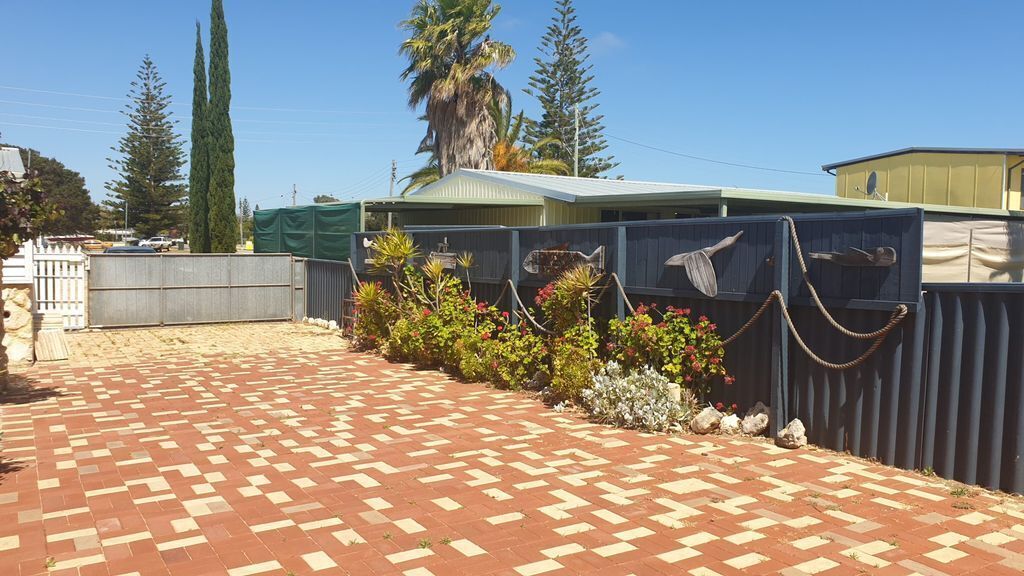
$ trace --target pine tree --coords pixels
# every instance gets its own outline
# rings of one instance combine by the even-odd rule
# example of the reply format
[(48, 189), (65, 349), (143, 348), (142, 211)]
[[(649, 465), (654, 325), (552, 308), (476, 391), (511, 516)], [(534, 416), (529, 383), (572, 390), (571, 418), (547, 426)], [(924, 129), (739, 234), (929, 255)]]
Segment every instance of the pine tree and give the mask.
[(595, 177), (617, 166), (612, 156), (599, 156), (608, 147), (603, 134), (603, 115), (597, 113), (598, 104), (592, 102), (601, 92), (590, 84), (594, 77), (591, 72), (593, 65), (587, 63), (589, 56), (586, 39), (577, 23), (572, 0), (556, 0), (556, 13), (541, 40), (540, 51), (545, 58), (534, 58), (537, 68), (530, 80), (526, 93), (537, 98), (543, 110), (540, 120), (527, 126), (527, 142), (534, 143), (551, 136), (556, 142), (540, 147), (542, 157), (560, 160), (570, 167), (574, 166), (574, 152), (576, 132), (575, 123), (576, 106), (579, 112), (579, 177)]
[(209, 231), (212, 252), (230, 253), (235, 251), (238, 226), (235, 210), (234, 181), (234, 143), (230, 115), (230, 74), (228, 62), (228, 42), (222, 0), (213, 0), (211, 12), (211, 28), (209, 86), (210, 98), (206, 116), (209, 141), (210, 165), (209, 206)]
[(186, 188), (181, 170), (186, 161), (181, 138), (174, 131), (175, 122), (167, 109), (172, 98), (164, 93), (165, 82), (161, 78), (152, 60), (146, 55), (128, 94), (130, 101), (123, 112), (128, 119), (127, 132), (112, 150), (118, 154), (118, 158), (109, 160), (118, 177), (105, 185), (110, 194), (104, 205), (110, 210), (124, 214), (126, 200), (128, 213), (128, 227), (135, 227), (136, 233), (144, 236), (155, 235), (176, 227), (182, 222), (182, 203), (186, 195)]
[(208, 199), (210, 179), (209, 153), (206, 120), (207, 97), (206, 74), (204, 55), (199, 22), (196, 22), (196, 48), (194, 64), (194, 79), (191, 136), (191, 152), (189, 182), (189, 199), (190, 217), (189, 246), (192, 253), (209, 253), (211, 248), (209, 229), (209, 208)]

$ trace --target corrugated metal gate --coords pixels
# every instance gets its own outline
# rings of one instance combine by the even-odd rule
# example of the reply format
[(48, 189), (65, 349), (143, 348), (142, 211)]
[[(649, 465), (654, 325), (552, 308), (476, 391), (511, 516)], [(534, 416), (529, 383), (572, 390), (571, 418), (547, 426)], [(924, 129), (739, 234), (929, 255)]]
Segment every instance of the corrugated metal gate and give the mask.
[(287, 254), (98, 254), (90, 257), (88, 292), (89, 326), (94, 327), (117, 327), (250, 321), (289, 320), (304, 316), (304, 290), (303, 265)]

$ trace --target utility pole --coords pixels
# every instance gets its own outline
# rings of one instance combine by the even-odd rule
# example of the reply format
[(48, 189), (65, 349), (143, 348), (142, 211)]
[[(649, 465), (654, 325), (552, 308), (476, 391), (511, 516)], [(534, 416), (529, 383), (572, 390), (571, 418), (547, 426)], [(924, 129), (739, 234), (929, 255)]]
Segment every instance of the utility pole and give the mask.
[[(389, 192), (389, 197), (393, 196), (397, 173), (397, 162), (393, 159), (391, 163), (390, 183)], [(392, 228), (392, 213), (389, 209), (387, 220), (387, 227), (388, 229)]]
[(578, 105), (574, 105), (574, 177), (579, 177), (579, 110)]
[(292, 199), (292, 206), (296, 206), (297, 190), (297, 188), (295, 184), (293, 184)]

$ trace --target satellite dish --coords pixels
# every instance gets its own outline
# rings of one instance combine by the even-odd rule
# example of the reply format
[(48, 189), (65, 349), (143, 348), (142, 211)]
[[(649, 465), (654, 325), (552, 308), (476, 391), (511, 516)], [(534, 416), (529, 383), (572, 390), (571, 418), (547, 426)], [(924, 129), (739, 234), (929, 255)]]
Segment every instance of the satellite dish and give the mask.
[(869, 175), (867, 179), (866, 190), (866, 195), (873, 197), (876, 195), (877, 189), (877, 173), (873, 170)]

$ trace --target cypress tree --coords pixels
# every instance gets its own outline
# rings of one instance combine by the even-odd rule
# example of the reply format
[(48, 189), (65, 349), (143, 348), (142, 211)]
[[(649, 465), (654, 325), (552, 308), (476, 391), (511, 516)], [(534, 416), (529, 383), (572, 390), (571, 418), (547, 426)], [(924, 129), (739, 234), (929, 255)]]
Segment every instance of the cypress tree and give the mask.
[(206, 116), (209, 141), (210, 163), (209, 206), (209, 227), (211, 251), (221, 253), (230, 253), (235, 251), (238, 224), (235, 212), (234, 179), (234, 142), (230, 117), (230, 74), (228, 62), (228, 42), (222, 0), (213, 0), (211, 12), (211, 31), (209, 75), (209, 88), (210, 98)]
[(163, 92), (165, 85), (151, 59), (146, 55), (129, 92), (130, 101), (123, 112), (128, 119), (127, 132), (113, 150), (119, 154), (118, 158), (109, 160), (112, 168), (117, 172), (117, 179), (104, 185), (111, 193), (103, 206), (117, 214), (120, 222), (127, 202), (129, 228), (134, 226), (136, 233), (143, 236), (156, 235), (176, 227), (182, 222), (183, 203), (187, 193), (181, 170), (185, 163), (183, 143), (173, 129), (174, 122), (168, 109), (171, 99)]
[(537, 67), (529, 82), (530, 87), (523, 91), (537, 98), (543, 111), (540, 120), (527, 126), (527, 143), (535, 143), (547, 137), (554, 137), (557, 142), (541, 147), (542, 157), (560, 160), (571, 168), (574, 162), (575, 130), (575, 107), (579, 109), (579, 177), (594, 177), (617, 166), (612, 156), (599, 156), (608, 146), (603, 134), (603, 115), (597, 113), (598, 104), (593, 101), (601, 92), (590, 84), (593, 78), (586, 39), (577, 23), (572, 0), (556, 0), (556, 12), (541, 41), (540, 51), (544, 58), (534, 58)]
[(191, 136), (191, 151), (189, 189), (190, 223), (189, 245), (192, 253), (209, 253), (211, 248), (209, 229), (209, 209), (208, 198), (210, 179), (210, 171), (207, 128), (205, 122), (207, 103), (206, 71), (199, 24), (197, 20), (196, 27), (196, 48), (194, 64), (194, 81)]

